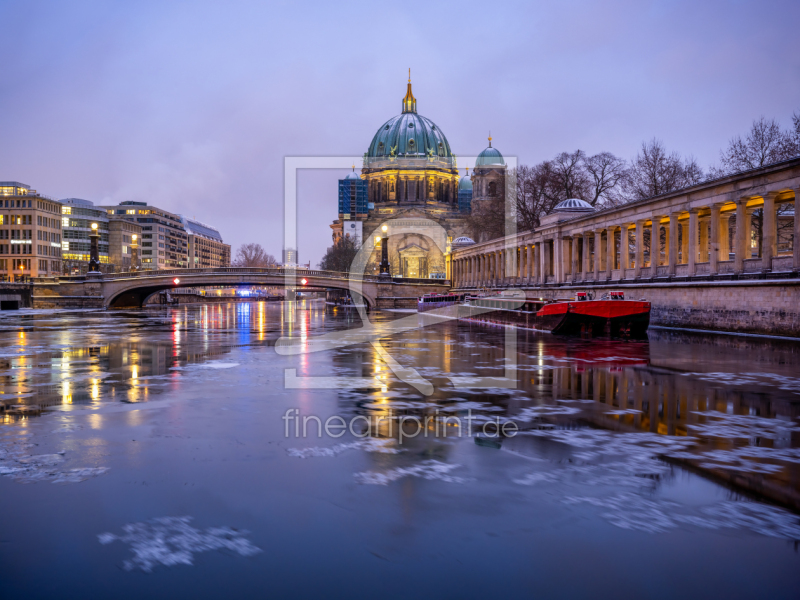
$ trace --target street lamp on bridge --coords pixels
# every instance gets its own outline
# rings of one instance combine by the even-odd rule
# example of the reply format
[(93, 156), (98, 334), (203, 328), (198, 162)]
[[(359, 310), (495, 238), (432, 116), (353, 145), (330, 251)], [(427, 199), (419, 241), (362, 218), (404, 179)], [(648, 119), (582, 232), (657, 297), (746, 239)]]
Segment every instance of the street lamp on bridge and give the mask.
[(89, 273), (99, 273), (100, 269), (99, 256), (99, 242), (98, 223), (91, 223), (90, 244), (90, 250)]
[(138, 271), (140, 267), (139, 262), (139, 257), (138, 238), (137, 234), (132, 234), (131, 251), (131, 260), (130, 271)]
[(390, 277), (390, 265), (388, 259), (388, 225), (384, 224), (381, 228), (382, 235), (381, 236), (381, 258), (379, 276), (382, 277)]

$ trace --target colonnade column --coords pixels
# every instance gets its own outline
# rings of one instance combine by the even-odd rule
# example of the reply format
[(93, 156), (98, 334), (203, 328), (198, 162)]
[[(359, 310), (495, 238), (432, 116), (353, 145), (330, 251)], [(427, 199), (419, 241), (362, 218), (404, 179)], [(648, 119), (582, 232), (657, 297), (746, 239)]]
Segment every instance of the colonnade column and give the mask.
[(691, 276), (695, 275), (696, 271), (696, 259), (698, 252), (697, 246), (698, 228), (698, 213), (697, 209), (692, 209), (690, 212), (688, 228), (688, 241), (686, 245), (688, 252), (687, 262), (688, 268), (688, 275)]
[(669, 214), (668, 250), (668, 273), (671, 277), (675, 275), (675, 269), (677, 262), (678, 229), (678, 213), (673, 212)]
[(629, 230), (630, 223), (622, 223), (620, 231), (620, 271), (621, 269), (620, 279), (625, 279), (626, 275), (626, 271), (630, 268)]
[(721, 219), (720, 206), (715, 204), (711, 206), (710, 227), (709, 252), (709, 271), (710, 275), (714, 275), (718, 273), (721, 247), (720, 242), (720, 233)]
[(526, 283), (530, 283), (533, 275), (533, 263), (534, 245), (535, 244), (531, 243), (526, 246), (526, 253), (525, 272), (523, 276), (525, 279)]
[(643, 265), (644, 247), (644, 225), (645, 221), (642, 219), (637, 220), (635, 225), (636, 229), (635, 234), (635, 277), (637, 278), (641, 277), (641, 270)]
[(708, 222), (705, 217), (703, 218), (698, 216), (698, 220), (697, 247), (696, 262), (710, 262), (710, 228)]
[(514, 246), (510, 251), (511, 255), (511, 283), (516, 283), (518, 275), (518, 257), (517, 255), (518, 251), (518, 247)]
[(599, 281), (600, 274), (601, 256), (602, 231), (597, 229), (594, 233), (594, 280)]
[(676, 264), (688, 264), (689, 245), (689, 223), (685, 222), (680, 223), (681, 231), (681, 253), (680, 262), (676, 262)]
[(730, 259), (731, 246), (730, 235), (730, 223), (731, 213), (721, 213), (720, 217), (719, 254), (718, 261), (729, 261)]
[(660, 222), (661, 216), (657, 215), (653, 215), (651, 218), (650, 254), (651, 277), (657, 276), (657, 268), (660, 264), (661, 245), (660, 240)]
[(531, 275), (533, 282), (537, 284), (540, 283), (539, 278), (540, 278), (541, 256), (542, 251), (541, 242), (540, 242), (535, 245), (535, 248), (533, 244), (531, 247), (531, 258), (532, 256), (531, 265)]
[(615, 233), (613, 227), (606, 228), (607, 240), (606, 265), (606, 279), (611, 279), (613, 274), (612, 274), (615, 264)]
[(747, 217), (747, 196), (739, 199), (736, 206), (736, 235), (735, 258), (735, 264), (734, 268), (736, 273), (742, 273), (744, 270), (744, 261), (749, 239), (749, 220)]
[(541, 247), (541, 257), (540, 280), (543, 285), (547, 283), (547, 277), (550, 273), (549, 267), (550, 261), (550, 245), (547, 240), (543, 240)]
[(793, 271), (800, 271), (800, 206), (798, 203), (798, 198), (800, 198), (800, 188), (796, 188), (794, 191), (795, 195), (794, 206), (794, 216), (793, 239)]
[(582, 280), (586, 282), (588, 273), (592, 271), (591, 255), (589, 251), (589, 244), (590, 236), (585, 232), (581, 234), (582, 242), (582, 250), (583, 254), (582, 259)]
[(578, 280), (579, 262), (579, 235), (573, 235), (572, 242), (571, 273), (572, 277), (571, 278), (574, 283)]
[(764, 195), (764, 204), (762, 212), (762, 271), (772, 271), (772, 260), (777, 251), (777, 246), (776, 233), (777, 235), (776, 221), (775, 200), (778, 194), (777, 192), (770, 192)]

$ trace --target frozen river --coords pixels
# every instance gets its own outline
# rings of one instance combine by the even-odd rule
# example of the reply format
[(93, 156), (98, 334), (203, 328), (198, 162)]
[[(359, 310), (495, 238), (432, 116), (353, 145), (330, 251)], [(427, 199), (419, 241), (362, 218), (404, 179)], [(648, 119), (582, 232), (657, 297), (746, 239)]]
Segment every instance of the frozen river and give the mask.
[[(646, 342), (594, 342), (450, 321), (405, 331), (374, 344), (359, 339), (314, 352), (317, 337), (362, 326), (358, 313), (329, 310), (318, 300), (300, 303), (240, 303), (128, 312), (26, 311), (0, 314), (0, 498), (4, 499), (0, 551), (2, 597), (170, 598), (183, 597), (390, 597), (797, 598), (800, 588), (800, 518), (785, 506), (796, 505), (800, 482), (800, 344), (747, 338), (652, 331)], [(274, 343), (289, 336), (309, 351), (298, 355), (278, 354)], [(381, 312), (370, 317), (380, 324), (417, 315)]]

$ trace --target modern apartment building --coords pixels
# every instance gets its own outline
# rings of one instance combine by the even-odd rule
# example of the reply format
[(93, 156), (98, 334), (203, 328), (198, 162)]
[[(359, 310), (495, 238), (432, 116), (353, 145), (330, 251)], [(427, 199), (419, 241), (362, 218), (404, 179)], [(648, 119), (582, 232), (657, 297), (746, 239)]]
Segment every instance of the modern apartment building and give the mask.
[(28, 185), (18, 182), (0, 182), (0, 278), (5, 281), (24, 281), (32, 277), (61, 275), (61, 247), (62, 237), (61, 204), (57, 201), (39, 194)]
[(225, 267), (230, 267), (231, 251), (231, 246), (224, 243), (218, 230), (206, 224), (181, 216), (183, 225), (188, 235), (188, 255), (190, 268)]
[(60, 199), (62, 215), (62, 226), (63, 234), (62, 243), (63, 273), (69, 275), (87, 273), (90, 259), (90, 251), (91, 243), (90, 236), (92, 223), (97, 223), (100, 237), (98, 241), (98, 249), (101, 271), (106, 272), (113, 271), (109, 256), (109, 219), (105, 210), (94, 206), (93, 202), (77, 198)]
[[(132, 265), (133, 253), (132, 247), (134, 243), (141, 247), (141, 243), (142, 227), (137, 223), (122, 219), (112, 218), (109, 222), (109, 260), (114, 266), (115, 271), (120, 272), (130, 271), (132, 267), (141, 266), (141, 265)], [(141, 260), (141, 253), (139, 257)]]
[(188, 258), (189, 245), (188, 235), (185, 229), (180, 216), (156, 207), (149, 205), (145, 202), (125, 201), (118, 205), (101, 207), (106, 210), (108, 216), (125, 220), (136, 223), (141, 226), (140, 260), (142, 269), (147, 270), (155, 269), (186, 268), (190, 267)]
[(62, 244), (63, 274), (82, 274), (88, 271), (91, 243), (90, 236), (92, 223), (97, 223), (99, 236), (98, 245), (100, 268), (101, 272), (117, 272), (130, 270), (132, 253), (131, 247), (133, 235), (141, 236), (141, 228), (138, 224), (109, 215), (106, 209), (95, 205), (91, 201), (75, 198), (61, 199), (63, 239)]

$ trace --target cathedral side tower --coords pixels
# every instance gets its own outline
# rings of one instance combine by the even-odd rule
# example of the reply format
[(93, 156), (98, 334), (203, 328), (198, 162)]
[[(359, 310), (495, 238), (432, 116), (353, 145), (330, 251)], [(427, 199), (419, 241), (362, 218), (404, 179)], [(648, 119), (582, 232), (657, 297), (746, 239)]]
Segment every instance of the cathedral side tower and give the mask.
[(506, 165), (502, 155), (497, 149), (492, 147), (492, 137), (488, 136), (489, 146), (481, 152), (477, 158), (471, 179), (472, 183), (472, 212), (478, 212), (489, 203), (498, 203), (503, 204), (505, 201)]

